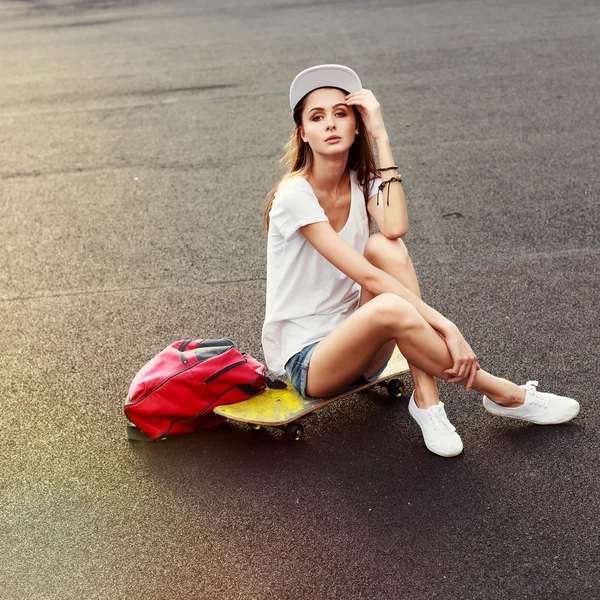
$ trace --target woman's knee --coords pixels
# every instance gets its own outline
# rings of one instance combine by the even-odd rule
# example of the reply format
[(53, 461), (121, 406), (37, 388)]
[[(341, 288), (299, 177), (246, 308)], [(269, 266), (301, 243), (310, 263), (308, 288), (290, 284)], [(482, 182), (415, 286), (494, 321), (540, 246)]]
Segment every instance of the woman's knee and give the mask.
[(374, 318), (380, 326), (386, 328), (395, 327), (399, 327), (403, 329), (422, 327), (424, 323), (424, 319), (412, 304), (393, 293), (383, 293), (372, 300), (367, 304), (373, 312)]
[(386, 237), (381, 233), (377, 232), (371, 236), (368, 240), (363, 254), (372, 264), (380, 268), (384, 268), (384, 265), (389, 267), (391, 262), (399, 266), (406, 267), (410, 262), (410, 257), (404, 242), (400, 239), (393, 240)]

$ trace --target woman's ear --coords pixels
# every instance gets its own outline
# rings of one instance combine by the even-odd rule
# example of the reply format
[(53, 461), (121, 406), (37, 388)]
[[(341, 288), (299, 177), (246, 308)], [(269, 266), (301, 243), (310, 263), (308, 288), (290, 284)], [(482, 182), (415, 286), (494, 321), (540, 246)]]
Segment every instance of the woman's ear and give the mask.
[(299, 127), (300, 136), (302, 140), (302, 141), (306, 143), (306, 140), (304, 136), (304, 130), (302, 126)]

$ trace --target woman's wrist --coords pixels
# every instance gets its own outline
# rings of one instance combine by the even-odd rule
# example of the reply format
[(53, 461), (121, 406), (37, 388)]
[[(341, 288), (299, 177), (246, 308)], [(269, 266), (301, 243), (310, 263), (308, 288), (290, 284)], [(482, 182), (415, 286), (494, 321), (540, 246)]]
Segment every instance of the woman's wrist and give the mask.
[(389, 137), (385, 128), (380, 132), (378, 132), (376, 136), (375, 134), (373, 137), (375, 141), (378, 146), (381, 144), (388, 144), (389, 146)]
[(457, 326), (452, 322), (445, 318), (443, 320), (437, 328), (436, 328), (440, 334), (445, 337), (450, 334), (458, 331)]
[(377, 153), (379, 161), (379, 165), (384, 171), (381, 175), (394, 176), (397, 172), (397, 168), (390, 171), (389, 167), (396, 166), (394, 160), (389, 139), (385, 130), (375, 139), (377, 149)]

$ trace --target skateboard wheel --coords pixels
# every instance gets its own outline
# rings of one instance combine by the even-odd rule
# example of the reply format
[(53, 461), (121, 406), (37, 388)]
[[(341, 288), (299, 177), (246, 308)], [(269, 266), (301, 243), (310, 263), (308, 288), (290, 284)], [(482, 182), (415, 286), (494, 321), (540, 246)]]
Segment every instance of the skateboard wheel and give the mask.
[(296, 422), (293, 422), (286, 425), (284, 431), (284, 437), (291, 441), (296, 441), (300, 440), (302, 436), (304, 431), (302, 425)]
[(262, 429), (262, 425), (258, 424), (251, 424), (250, 427), (252, 430), (257, 431)]
[(404, 391), (404, 386), (403, 382), (397, 379), (393, 379), (388, 382), (387, 386), (388, 394), (393, 397), (401, 397)]

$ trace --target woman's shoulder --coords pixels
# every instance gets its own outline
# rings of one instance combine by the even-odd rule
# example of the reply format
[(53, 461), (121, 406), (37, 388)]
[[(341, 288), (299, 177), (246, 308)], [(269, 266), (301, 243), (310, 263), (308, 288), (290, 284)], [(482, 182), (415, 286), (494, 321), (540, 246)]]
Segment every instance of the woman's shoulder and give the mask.
[(300, 189), (305, 190), (313, 190), (308, 182), (303, 176), (299, 175), (294, 175), (281, 181), (277, 189), (277, 192)]
[(314, 196), (313, 190), (308, 181), (300, 175), (294, 175), (294, 176), (287, 178), (280, 182), (275, 192), (274, 202), (286, 198), (292, 197), (298, 194), (307, 194)]

